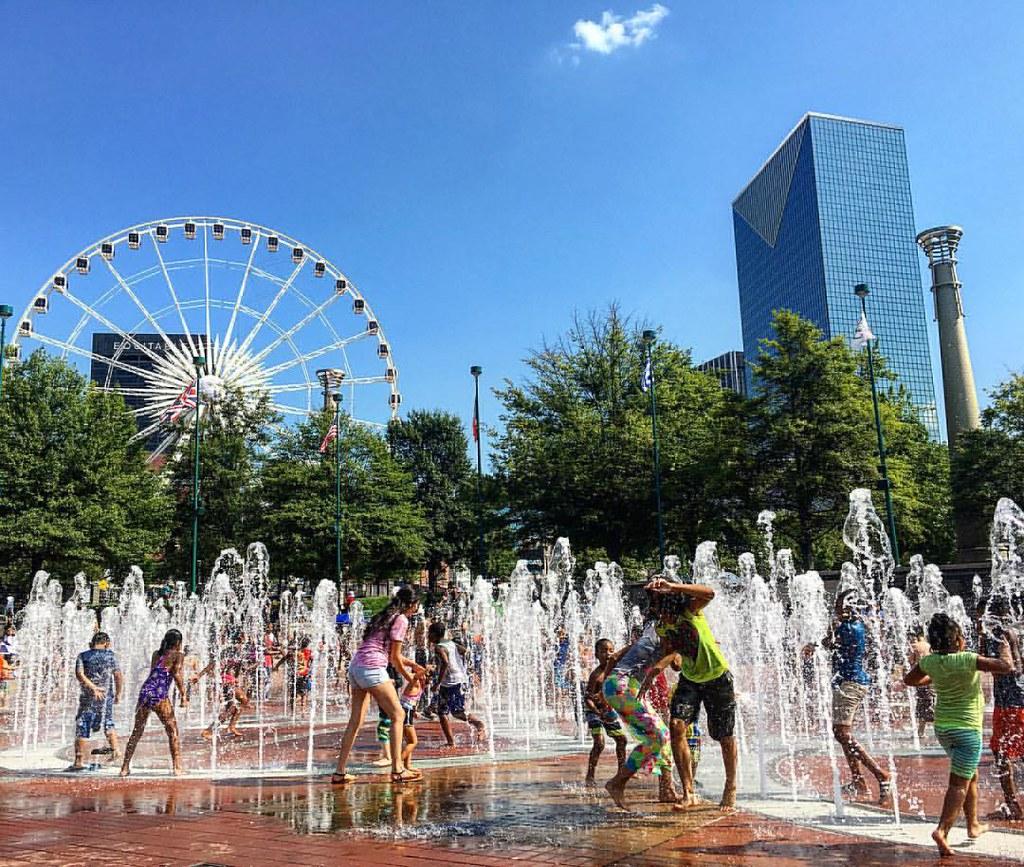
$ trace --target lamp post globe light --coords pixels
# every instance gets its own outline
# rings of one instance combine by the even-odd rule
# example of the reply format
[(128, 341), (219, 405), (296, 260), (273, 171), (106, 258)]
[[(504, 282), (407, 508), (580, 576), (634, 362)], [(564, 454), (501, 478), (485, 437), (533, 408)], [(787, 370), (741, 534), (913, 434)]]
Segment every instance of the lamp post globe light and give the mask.
[(656, 379), (654, 374), (653, 347), (656, 340), (656, 332), (650, 329), (642, 331), (642, 339), (646, 352), (646, 364), (641, 387), (650, 392), (653, 448), (653, 467), (659, 558), (658, 572), (664, 568), (666, 553), (660, 477), (660, 453), (657, 423)]
[[(888, 475), (884, 432), (880, 412), (873, 362), (872, 337), (867, 337), (864, 342), (867, 350), (868, 368), (871, 390), (879, 460), (878, 469), (881, 478), (876, 485), (884, 492), (888, 529), (895, 564), (900, 565), (900, 556), (890, 482)], [(862, 322), (866, 322), (866, 299), (871, 291), (866, 283), (859, 283), (854, 286), (854, 294), (860, 301), (862, 318)]]
[(201, 355), (193, 355), (192, 360), (195, 371), (194, 445), (194, 468), (192, 510), (193, 517), (192, 526), (191, 590), (195, 594), (197, 590), (198, 564), (198, 545), (199, 523), (201, 510), (200, 489), (200, 425), (203, 369), (206, 364), (206, 358)]
[(482, 490), (482, 452), (480, 430), (479, 395), (479, 379), (482, 373), (482, 367), (478, 365), (472, 365), (469, 372), (474, 379), (474, 401), (473, 434), (476, 445), (477, 469), (476, 497), (477, 501), (478, 543), (478, 565), (477, 574), (483, 576), (486, 572), (486, 553), (484, 536)]

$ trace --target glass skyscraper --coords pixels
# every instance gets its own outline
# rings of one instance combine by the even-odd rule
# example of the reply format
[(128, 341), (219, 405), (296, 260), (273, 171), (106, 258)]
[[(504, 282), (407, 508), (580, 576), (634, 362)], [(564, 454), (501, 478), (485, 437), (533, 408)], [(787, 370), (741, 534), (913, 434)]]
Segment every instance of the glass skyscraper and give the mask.
[(907, 389), (921, 419), (935, 440), (939, 435), (923, 290), (915, 241), (916, 235), (903, 130), (896, 126), (811, 113), (802, 119), (732, 204), (744, 353), (749, 362), (757, 362), (760, 339), (770, 336), (773, 310), (788, 309), (816, 323), (827, 337), (853, 337), (860, 314), (859, 301), (853, 293), (855, 283), (869, 284), (868, 317), (880, 351)]

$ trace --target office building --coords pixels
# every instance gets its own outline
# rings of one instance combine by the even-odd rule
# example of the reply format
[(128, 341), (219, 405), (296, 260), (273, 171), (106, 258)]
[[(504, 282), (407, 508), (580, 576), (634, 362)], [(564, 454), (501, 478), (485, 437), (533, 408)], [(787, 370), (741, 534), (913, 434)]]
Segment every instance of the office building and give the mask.
[[(133, 335), (134, 343), (124, 340), (120, 334), (110, 333), (93, 333), (92, 338), (92, 355), (114, 360), (134, 369), (150, 372), (155, 371), (156, 363), (152, 356), (163, 358), (168, 355), (168, 347), (162, 335), (138, 333)], [(89, 368), (92, 381), (108, 389), (118, 388), (125, 391), (124, 398), (130, 410), (137, 410), (145, 404), (146, 398), (142, 392), (149, 384), (146, 379), (132, 370), (106, 363), (94, 357)], [(185, 334), (168, 334), (167, 338), (182, 347), (187, 355), (192, 354)], [(136, 418), (138, 429), (142, 430), (155, 422), (156, 418), (148, 414), (137, 414)], [(147, 438), (147, 448), (153, 450), (167, 433), (158, 430)], [(149, 351), (152, 355), (143, 352), (140, 346)]]
[(827, 337), (853, 337), (860, 314), (859, 300), (853, 294), (854, 284), (867, 283), (871, 289), (867, 312), (880, 352), (908, 390), (918, 415), (934, 439), (939, 431), (928, 337), (925, 303), (915, 239), (916, 235), (903, 130), (895, 126), (813, 113), (805, 115), (732, 204), (744, 351), (747, 361), (757, 358), (760, 340), (771, 335), (771, 317), (777, 309), (788, 309), (814, 322)]
[(716, 374), (723, 388), (729, 389), (742, 396), (746, 396), (747, 392), (746, 370), (743, 351), (730, 351), (697, 365), (698, 370)]

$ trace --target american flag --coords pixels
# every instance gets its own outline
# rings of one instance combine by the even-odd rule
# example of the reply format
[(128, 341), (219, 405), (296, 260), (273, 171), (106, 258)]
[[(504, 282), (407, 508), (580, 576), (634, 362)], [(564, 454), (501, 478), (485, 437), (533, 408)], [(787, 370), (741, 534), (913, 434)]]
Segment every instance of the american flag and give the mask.
[(189, 386), (185, 388), (172, 405), (163, 414), (162, 419), (172, 422), (176, 422), (185, 413), (196, 409), (197, 405), (197, 384), (194, 380)]
[(324, 454), (333, 440), (337, 438), (338, 434), (337, 422), (332, 422), (319, 448), (319, 453)]

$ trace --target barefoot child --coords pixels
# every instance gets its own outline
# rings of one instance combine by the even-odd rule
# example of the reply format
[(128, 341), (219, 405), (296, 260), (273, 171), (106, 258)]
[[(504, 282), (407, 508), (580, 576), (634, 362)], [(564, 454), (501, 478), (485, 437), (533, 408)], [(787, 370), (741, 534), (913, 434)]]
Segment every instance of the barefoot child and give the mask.
[(180, 631), (173, 629), (167, 631), (159, 648), (152, 654), (151, 671), (140, 688), (134, 726), (125, 751), (120, 776), (127, 777), (130, 773), (130, 764), (135, 750), (144, 732), (150, 712), (155, 713), (163, 724), (167, 735), (174, 773), (177, 777), (183, 774), (179, 737), (173, 706), (168, 695), (172, 682), (177, 686), (181, 707), (188, 707), (188, 701), (182, 673), (183, 664), (182, 635)]
[(486, 734), (483, 722), (465, 711), (466, 692), (469, 678), (461, 655), (458, 648), (454, 642), (446, 638), (446, 629), (442, 623), (434, 621), (428, 629), (428, 642), (434, 646), (437, 663), (436, 683), (438, 684), (438, 701), (437, 708), (440, 724), (449, 747), (453, 747), (455, 743), (448, 716), (452, 716), (469, 724), (474, 730), (478, 745), (484, 742)]
[(400, 702), (405, 714), (405, 736), (406, 740), (402, 757), (404, 767), (408, 770), (415, 772), (416, 770), (411, 763), (412, 755), (418, 743), (418, 738), (415, 726), (416, 707), (423, 693), (427, 680), (428, 669), (424, 669), (423, 673), (415, 674), (411, 680), (407, 682), (400, 696)]
[(978, 821), (978, 766), (981, 758), (984, 703), (979, 672), (985, 671), (997, 674), (1010, 674), (1014, 669), (1005, 641), (1001, 646), (999, 658), (992, 658), (965, 651), (966, 644), (959, 625), (942, 611), (933, 614), (928, 627), (928, 637), (932, 652), (905, 675), (904, 682), (909, 686), (933, 685), (937, 697), (934, 726), (936, 737), (951, 760), (949, 782), (938, 826), (932, 835), (942, 857), (955, 855), (948, 842), (948, 835), (962, 808), (969, 838), (977, 838), (988, 828)]
[(108, 761), (115, 762), (121, 758), (118, 748), (118, 740), (114, 725), (113, 705), (120, 700), (123, 678), (115, 655), (110, 649), (110, 639), (106, 632), (95, 632), (90, 643), (90, 649), (79, 654), (76, 663), (76, 677), (81, 686), (79, 706), (76, 718), (76, 735), (74, 747), (74, 763), (67, 769), (73, 771), (84, 771), (83, 752), (90, 737), (102, 728), (110, 746), (110, 756)]
[(877, 780), (879, 788), (879, 805), (887, 805), (890, 794), (890, 776), (855, 738), (852, 728), (872, 682), (865, 668), (867, 630), (858, 609), (858, 600), (854, 589), (846, 589), (837, 594), (832, 629), (823, 646), (831, 650), (833, 671), (832, 686), (833, 734), (843, 751), (851, 771), (851, 782), (842, 788), (846, 795), (863, 798), (869, 794), (869, 788), (861, 768), (867, 769)]
[(591, 786), (595, 785), (595, 774), (598, 763), (605, 746), (604, 737), (605, 731), (615, 742), (618, 768), (626, 761), (626, 737), (617, 715), (604, 699), (603, 692), (606, 665), (614, 652), (614, 647), (610, 639), (599, 639), (595, 645), (595, 654), (598, 664), (589, 676), (584, 697), (584, 705), (587, 724), (593, 743), (589, 758), (586, 785)]
[[(996, 768), (1005, 802), (989, 817), (1019, 821), (1024, 819), (1024, 810), (1017, 794), (1012, 763), (1024, 761), (1024, 686), (1021, 678), (1014, 675), (996, 675), (992, 676), (994, 704), (990, 748), (994, 755)], [(988, 655), (996, 656), (1005, 642), (1016, 672), (1022, 671), (1020, 638), (1015, 629), (1006, 626), (1013, 616), (1007, 594), (996, 594), (989, 601), (984, 629), (984, 649)]]

